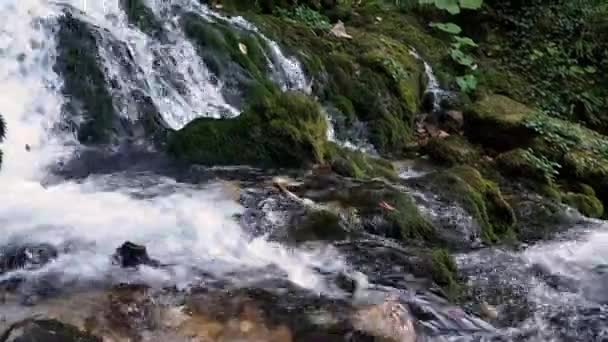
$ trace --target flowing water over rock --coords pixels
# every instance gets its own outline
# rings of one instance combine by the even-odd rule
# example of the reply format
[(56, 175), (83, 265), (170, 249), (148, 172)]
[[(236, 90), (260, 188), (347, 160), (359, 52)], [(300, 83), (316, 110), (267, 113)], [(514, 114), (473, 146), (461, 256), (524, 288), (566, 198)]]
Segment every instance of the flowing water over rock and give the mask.
[[(459, 261), (472, 283), (484, 281), (499, 265), (512, 265), (513, 279), (503, 289), (523, 283), (540, 284), (522, 297), (513, 296), (517, 309), (538, 305), (504, 325), (519, 327), (517, 334), (499, 331), (473, 314), (449, 303), (431, 280), (416, 247), (398, 245), (383, 210), (394, 210), (389, 203), (366, 203), (350, 211), (336, 204), (345, 192), (362, 193), (373, 202), (377, 193), (411, 192), (431, 222), (476, 245), (479, 228), (459, 206), (448, 205), (427, 193), (385, 183), (315, 177), (296, 171), (262, 170), (241, 166), (221, 168), (183, 168), (171, 164), (149, 139), (150, 120), (163, 129), (179, 129), (198, 117), (235, 117), (242, 111), (242, 93), (251, 80), (237, 65), (211, 65), (212, 55), (203, 53), (184, 28), (190, 19), (225, 26), (262, 43), (263, 70), (283, 90), (312, 91), (299, 60), (290, 56), (246, 19), (221, 15), (196, 0), (144, 1), (149, 21), (133, 21), (128, 1), (44, 0), (5, 0), (0, 5), (0, 109), (8, 128), (0, 185), (0, 330), (7, 330), (0, 340), (97, 341), (101, 335), (106, 341), (210, 341), (369, 341), (379, 337), (402, 341), (485, 341), (524, 337), (528, 331), (548, 339), (549, 330), (527, 329), (533, 322), (562, 327), (557, 336), (577, 340), (571, 330), (589, 329), (589, 337), (603, 336), (607, 298), (601, 285), (606, 282), (605, 234), (599, 231), (557, 250), (551, 243), (504, 257), (498, 252), (463, 255)], [(111, 139), (98, 146), (80, 136), (90, 115), (103, 107)], [(328, 137), (350, 148), (374, 154), (363, 125), (346, 139), (338, 138), (329, 126)], [(309, 219), (322, 219), (342, 241), (333, 244), (304, 229)], [(433, 170), (413, 167), (401, 175), (405, 180), (422, 176)], [(294, 180), (277, 189), (276, 175), (290, 173)], [(439, 92), (437, 83), (425, 62), (429, 78), (429, 92)], [(65, 57), (86, 70), (86, 74), (75, 74)], [(92, 94), (99, 108), (82, 101)], [(243, 44), (238, 46), (241, 54), (253, 53)], [(576, 312), (574, 321), (564, 316)], [(574, 250), (570, 256), (557, 251)]]

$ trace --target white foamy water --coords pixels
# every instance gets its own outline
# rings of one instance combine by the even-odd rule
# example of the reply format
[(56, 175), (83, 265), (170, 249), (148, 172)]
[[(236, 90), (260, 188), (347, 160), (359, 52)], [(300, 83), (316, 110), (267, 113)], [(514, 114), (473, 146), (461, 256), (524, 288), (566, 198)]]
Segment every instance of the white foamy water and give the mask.
[[(238, 115), (238, 110), (227, 104), (221, 92), (222, 88), (221, 82), (212, 79), (212, 75), (198, 56), (194, 47), (185, 37), (177, 25), (171, 25), (167, 22), (171, 17), (159, 18), (167, 34), (167, 38), (161, 41), (142, 32), (136, 27), (130, 24), (118, 0), (93, 1), (79, 0), (59, 0), (58, 3), (71, 6), (83, 12), (86, 21), (103, 30), (100, 54), (106, 68), (106, 77), (118, 86), (113, 89), (112, 94), (118, 108), (122, 115), (133, 120), (138, 119), (134, 116), (136, 104), (131, 94), (132, 90), (138, 90), (150, 97), (169, 126), (175, 129), (181, 128), (196, 117), (203, 116), (220, 118), (220, 114), (230, 116)], [(121, 59), (117, 59), (116, 53), (122, 53)], [(126, 50), (122, 51), (116, 47), (122, 47)]]
[[(0, 179), (0, 247), (11, 243), (35, 242), (48, 243), (68, 248), (57, 260), (30, 275), (56, 273), (65, 281), (98, 281), (114, 277), (122, 272), (110, 263), (110, 256), (118, 246), (127, 240), (147, 246), (152, 257), (172, 266), (162, 270), (142, 269), (137, 276), (146, 279), (187, 285), (203, 271), (219, 276), (230, 272), (269, 267), (274, 268), (296, 284), (319, 291), (326, 291), (325, 284), (313, 269), (340, 270), (345, 266), (333, 250), (311, 250), (289, 249), (261, 238), (251, 238), (244, 233), (234, 216), (244, 210), (218, 184), (195, 186), (178, 183), (171, 179), (153, 175), (116, 174), (90, 177), (82, 182), (65, 182), (46, 188), (40, 184), (48, 172), (44, 169), (61, 159), (69, 157), (78, 146), (71, 135), (51, 134), (50, 128), (60, 120), (62, 103), (61, 81), (52, 70), (56, 48), (51, 28), (60, 14), (60, 8), (46, 0), (5, 0), (0, 4), (0, 111), (7, 123), (7, 139), (1, 147), (5, 153)], [(133, 28), (125, 25), (123, 15), (117, 12), (116, 1), (88, 2), (74, 0), (60, 2), (84, 11), (84, 20), (107, 29), (114, 37), (127, 45), (143, 70), (135, 80), (119, 80), (126, 87), (142, 87), (152, 95), (159, 81), (151, 69), (147, 70), (150, 54), (157, 46)], [(208, 86), (203, 69), (192, 69), (189, 76), (191, 96), (159, 97), (154, 99), (159, 108), (190, 118), (188, 109), (199, 101), (211, 103), (219, 98), (213, 87), (210, 94), (200, 90)], [(192, 48), (182, 40), (165, 47), (178, 61), (194, 68), (201, 65), (182, 54)], [(117, 77), (121, 77), (119, 65), (114, 70), (110, 54), (103, 56), (110, 73)], [(183, 124), (183, 117), (174, 117), (174, 125)], [(31, 153), (24, 150), (25, 143), (31, 145)], [(195, 89), (198, 81), (203, 88)], [(172, 119), (163, 111), (168, 122)], [(202, 75), (192, 75), (201, 70)]]
[(441, 109), (441, 102), (440, 104), (441, 96), (444, 92), (444, 91), (440, 86), (437, 78), (432, 67), (427, 61), (423, 59), (417, 51), (413, 49), (410, 49), (410, 54), (423, 63), (427, 80), (427, 86), (425, 91), (433, 95), (433, 111), (436, 112)]
[(165, 13), (170, 13), (173, 6), (178, 6), (187, 11), (195, 13), (212, 22), (220, 21), (229, 23), (235, 27), (258, 34), (267, 45), (266, 57), (270, 68), (272, 72), (273, 80), (279, 84), (283, 91), (290, 90), (298, 90), (310, 94), (312, 85), (306, 76), (302, 65), (298, 59), (292, 56), (288, 56), (283, 52), (278, 43), (270, 39), (265, 35), (253, 24), (240, 16), (236, 16), (228, 17), (211, 10), (208, 6), (204, 5), (199, 2), (191, 0), (176, 0), (172, 1), (158, 0), (145, 0), (149, 8), (153, 9), (157, 16), (161, 16)]

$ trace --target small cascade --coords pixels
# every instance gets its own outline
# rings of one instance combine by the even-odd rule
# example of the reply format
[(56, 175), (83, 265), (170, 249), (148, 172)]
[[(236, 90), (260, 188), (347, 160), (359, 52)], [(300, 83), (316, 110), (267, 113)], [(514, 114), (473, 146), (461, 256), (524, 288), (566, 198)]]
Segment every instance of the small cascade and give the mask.
[(266, 57), (270, 68), (272, 72), (273, 80), (279, 84), (284, 91), (289, 90), (295, 90), (311, 93), (311, 83), (306, 76), (302, 65), (297, 58), (288, 56), (283, 52), (278, 43), (265, 36), (254, 24), (239, 16), (228, 17), (214, 11), (207, 6), (196, 1), (186, 0), (179, 0), (171, 2), (165, 2), (157, 3), (156, 1), (146, 0), (150, 8), (154, 11), (157, 16), (161, 16), (174, 10), (175, 6), (181, 8), (185, 11), (194, 13), (211, 22), (226, 22), (237, 28), (254, 33), (260, 37), (266, 44), (268, 48)]
[(441, 109), (441, 99), (445, 96), (446, 92), (442, 89), (431, 65), (425, 60), (424, 60), (414, 48), (410, 49), (410, 54), (423, 63), (427, 80), (427, 86), (425, 92), (425, 97), (428, 96), (432, 104), (432, 113), (438, 113)]
[(361, 132), (365, 130), (364, 123), (358, 123), (361, 127), (354, 126), (351, 130), (353, 134), (350, 134), (356, 139), (342, 139), (337, 136), (336, 127), (335, 129), (336, 123), (332, 116), (328, 114), (327, 110), (324, 110), (325, 117), (327, 122), (327, 140), (335, 143), (342, 147), (349, 149), (371, 154), (375, 155), (377, 152), (372, 144), (368, 142), (365, 136), (364, 132), (357, 134), (357, 129)]

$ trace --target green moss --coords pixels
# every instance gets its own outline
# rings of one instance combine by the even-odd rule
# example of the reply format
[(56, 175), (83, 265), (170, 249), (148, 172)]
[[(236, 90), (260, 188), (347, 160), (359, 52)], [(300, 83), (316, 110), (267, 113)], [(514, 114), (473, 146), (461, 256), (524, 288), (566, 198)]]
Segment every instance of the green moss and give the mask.
[(460, 291), (460, 286), (458, 280), (458, 269), (455, 261), (448, 251), (443, 249), (434, 249), (431, 253), (431, 274), (433, 281), (444, 289), (450, 299), (455, 299)]
[(247, 92), (260, 84), (268, 83), (267, 76), (270, 72), (266, 56), (267, 45), (257, 34), (236, 28), (228, 23), (220, 21), (209, 22), (192, 12), (183, 16), (181, 24), (187, 37), (194, 42), (199, 54), (211, 71), (221, 79), (227, 79), (233, 82), (238, 81)]
[[(440, 243), (433, 226), (419, 211), (413, 199), (406, 193), (387, 187), (381, 182), (365, 184), (357, 187), (346, 189), (335, 198), (344, 205), (356, 208), (361, 217), (370, 217), (376, 215), (380, 215), (387, 224), (383, 233), (388, 237), (403, 240), (410, 239), (424, 241), (431, 243)], [(392, 209), (383, 208), (382, 203), (388, 204)]]
[(482, 144), (500, 150), (507, 150), (521, 146), (525, 146), (531, 142), (537, 135), (534, 130), (528, 128), (525, 124), (526, 120), (534, 114), (534, 110), (522, 104), (502, 95), (489, 95), (478, 101), (465, 111), (464, 116), (464, 123), (465, 133), (469, 138)]
[(328, 149), (328, 161), (334, 172), (343, 176), (350, 177), (357, 179), (367, 179), (379, 177), (385, 178), (389, 180), (397, 180), (398, 176), (395, 168), (390, 161), (380, 158), (373, 157), (361, 152), (349, 150), (338, 146), (334, 144), (329, 144)]
[(460, 164), (467, 164), (477, 162), (481, 157), (479, 151), (460, 136), (452, 135), (443, 139), (436, 138), (430, 139), (424, 149), (427, 154), (435, 161), (445, 165), (452, 166)]
[(537, 157), (530, 150), (518, 149), (513, 150), (500, 154), (497, 159), (497, 163), (501, 172), (507, 176), (518, 177), (525, 179), (534, 180), (538, 182), (550, 184), (555, 171), (548, 160)]
[(326, 121), (318, 105), (313, 99), (299, 93), (283, 93), (276, 91), (267, 96), (260, 98), (238, 117), (231, 119), (220, 119), (200, 118), (193, 121), (181, 130), (174, 133), (169, 140), (169, 151), (175, 156), (189, 162), (210, 165), (245, 164), (264, 166), (278, 166), (295, 167), (312, 163), (323, 162), (326, 154)]
[(355, 26), (350, 26), (346, 29), (354, 38), (349, 40), (326, 35), (319, 35), (313, 30), (296, 22), (269, 16), (255, 16), (254, 21), (271, 37), (277, 40), (299, 57), (313, 81), (313, 90), (321, 102), (330, 104), (339, 109), (349, 118), (353, 113), (358, 120), (367, 123), (370, 130), (370, 140), (382, 155), (399, 155), (406, 149), (408, 142), (412, 139), (414, 115), (419, 111), (421, 93), (424, 88), (422, 80), (424, 72), (422, 64), (411, 55), (407, 46), (392, 37), (378, 33), (372, 33)]
[(328, 210), (311, 210), (306, 213), (301, 221), (294, 227), (293, 227), (289, 237), (297, 243), (309, 241), (331, 241), (342, 240), (347, 237), (347, 232), (345, 228), (342, 224), (340, 216), (336, 213)]
[(594, 196), (584, 194), (574, 193), (567, 193), (563, 198), (563, 202), (568, 205), (577, 209), (584, 215), (589, 217), (598, 218), (602, 217), (604, 213), (604, 207), (601, 201)]
[(163, 32), (162, 25), (156, 18), (152, 10), (146, 6), (143, 0), (121, 0), (120, 4), (123, 8), (130, 22), (138, 27), (142, 31), (153, 36), (158, 36)]
[(53, 69), (62, 76), (64, 83), (62, 90), (67, 96), (68, 100), (65, 105), (67, 111), (74, 116), (82, 115), (84, 119), (78, 130), (78, 139), (84, 143), (108, 143), (115, 116), (112, 98), (108, 90), (109, 88), (97, 57), (97, 43), (92, 29), (85, 23), (69, 15), (64, 15), (59, 20), (58, 45), (58, 57)]
[(515, 215), (511, 207), (503, 198), (499, 188), (496, 184), (483, 178), (479, 171), (469, 166), (459, 166), (427, 176), (428, 184), (432, 191), (447, 199), (459, 204), (482, 226), (482, 238), (488, 242), (496, 242), (500, 240), (513, 238), (513, 229), (516, 222)]

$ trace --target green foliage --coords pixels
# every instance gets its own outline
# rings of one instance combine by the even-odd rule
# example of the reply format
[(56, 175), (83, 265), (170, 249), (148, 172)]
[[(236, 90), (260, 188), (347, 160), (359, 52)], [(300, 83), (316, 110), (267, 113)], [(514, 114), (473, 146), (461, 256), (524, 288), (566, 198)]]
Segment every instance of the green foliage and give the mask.
[(524, 94), (526, 101), (533, 102), (551, 115), (579, 122), (583, 122), (588, 126), (608, 133), (608, 121), (605, 116), (608, 106), (608, 17), (608, 6), (605, 0), (558, 0), (549, 2), (540, 0), (532, 0), (520, 3), (500, 1), (490, 3), (496, 16), (492, 21), (500, 24), (492, 40), (483, 48), (487, 51), (491, 49), (501, 64), (510, 70), (525, 77), (529, 84)]
[(456, 81), (461, 91), (466, 93), (470, 93), (474, 91), (477, 87), (478, 82), (476, 76), (472, 74), (465, 74), (467, 75), (460, 76), (456, 78)]
[(524, 150), (522, 156), (527, 164), (536, 170), (538, 170), (547, 181), (554, 181), (555, 177), (559, 175), (560, 164), (550, 160), (546, 157), (542, 155), (537, 155), (533, 149), (529, 148), (529, 149)]
[(444, 32), (451, 34), (457, 35), (461, 33), (462, 31), (461, 27), (453, 23), (447, 22), (449, 23), (439, 23), (433, 22), (428, 25), (431, 27), (436, 28)]
[(327, 17), (315, 10), (308, 7), (308, 6), (301, 5), (291, 10), (281, 8), (276, 11), (279, 15), (301, 22), (313, 29), (322, 30), (329, 30), (331, 26)]
[(419, 0), (419, 3), (423, 5), (432, 4), (439, 9), (448, 11), (451, 14), (457, 14), (461, 12), (461, 9), (469, 9), (473, 10), (480, 9), (483, 4), (483, 0)]
[[(449, 50), (449, 57), (458, 65), (465, 68), (468, 72), (463, 75), (456, 77), (456, 82), (462, 92), (467, 93), (473, 92), (477, 87), (477, 78), (472, 72), (477, 69), (475, 58), (468, 50), (478, 47), (478, 44), (474, 42), (471, 38), (459, 36), (462, 31), (461, 27), (456, 24), (450, 22), (444, 23), (440, 23), (432, 22), (430, 26), (449, 34), (453, 35), (453, 41)], [(447, 1), (420, 0), (420, 3), (434, 3), (436, 7), (447, 10), (452, 14), (456, 14), (460, 12), (460, 7), (470, 9), (479, 9), (483, 2), (482, 0), (466, 1), (455, 1), (457, 0)], [(457, 11), (452, 10), (457, 8)]]

